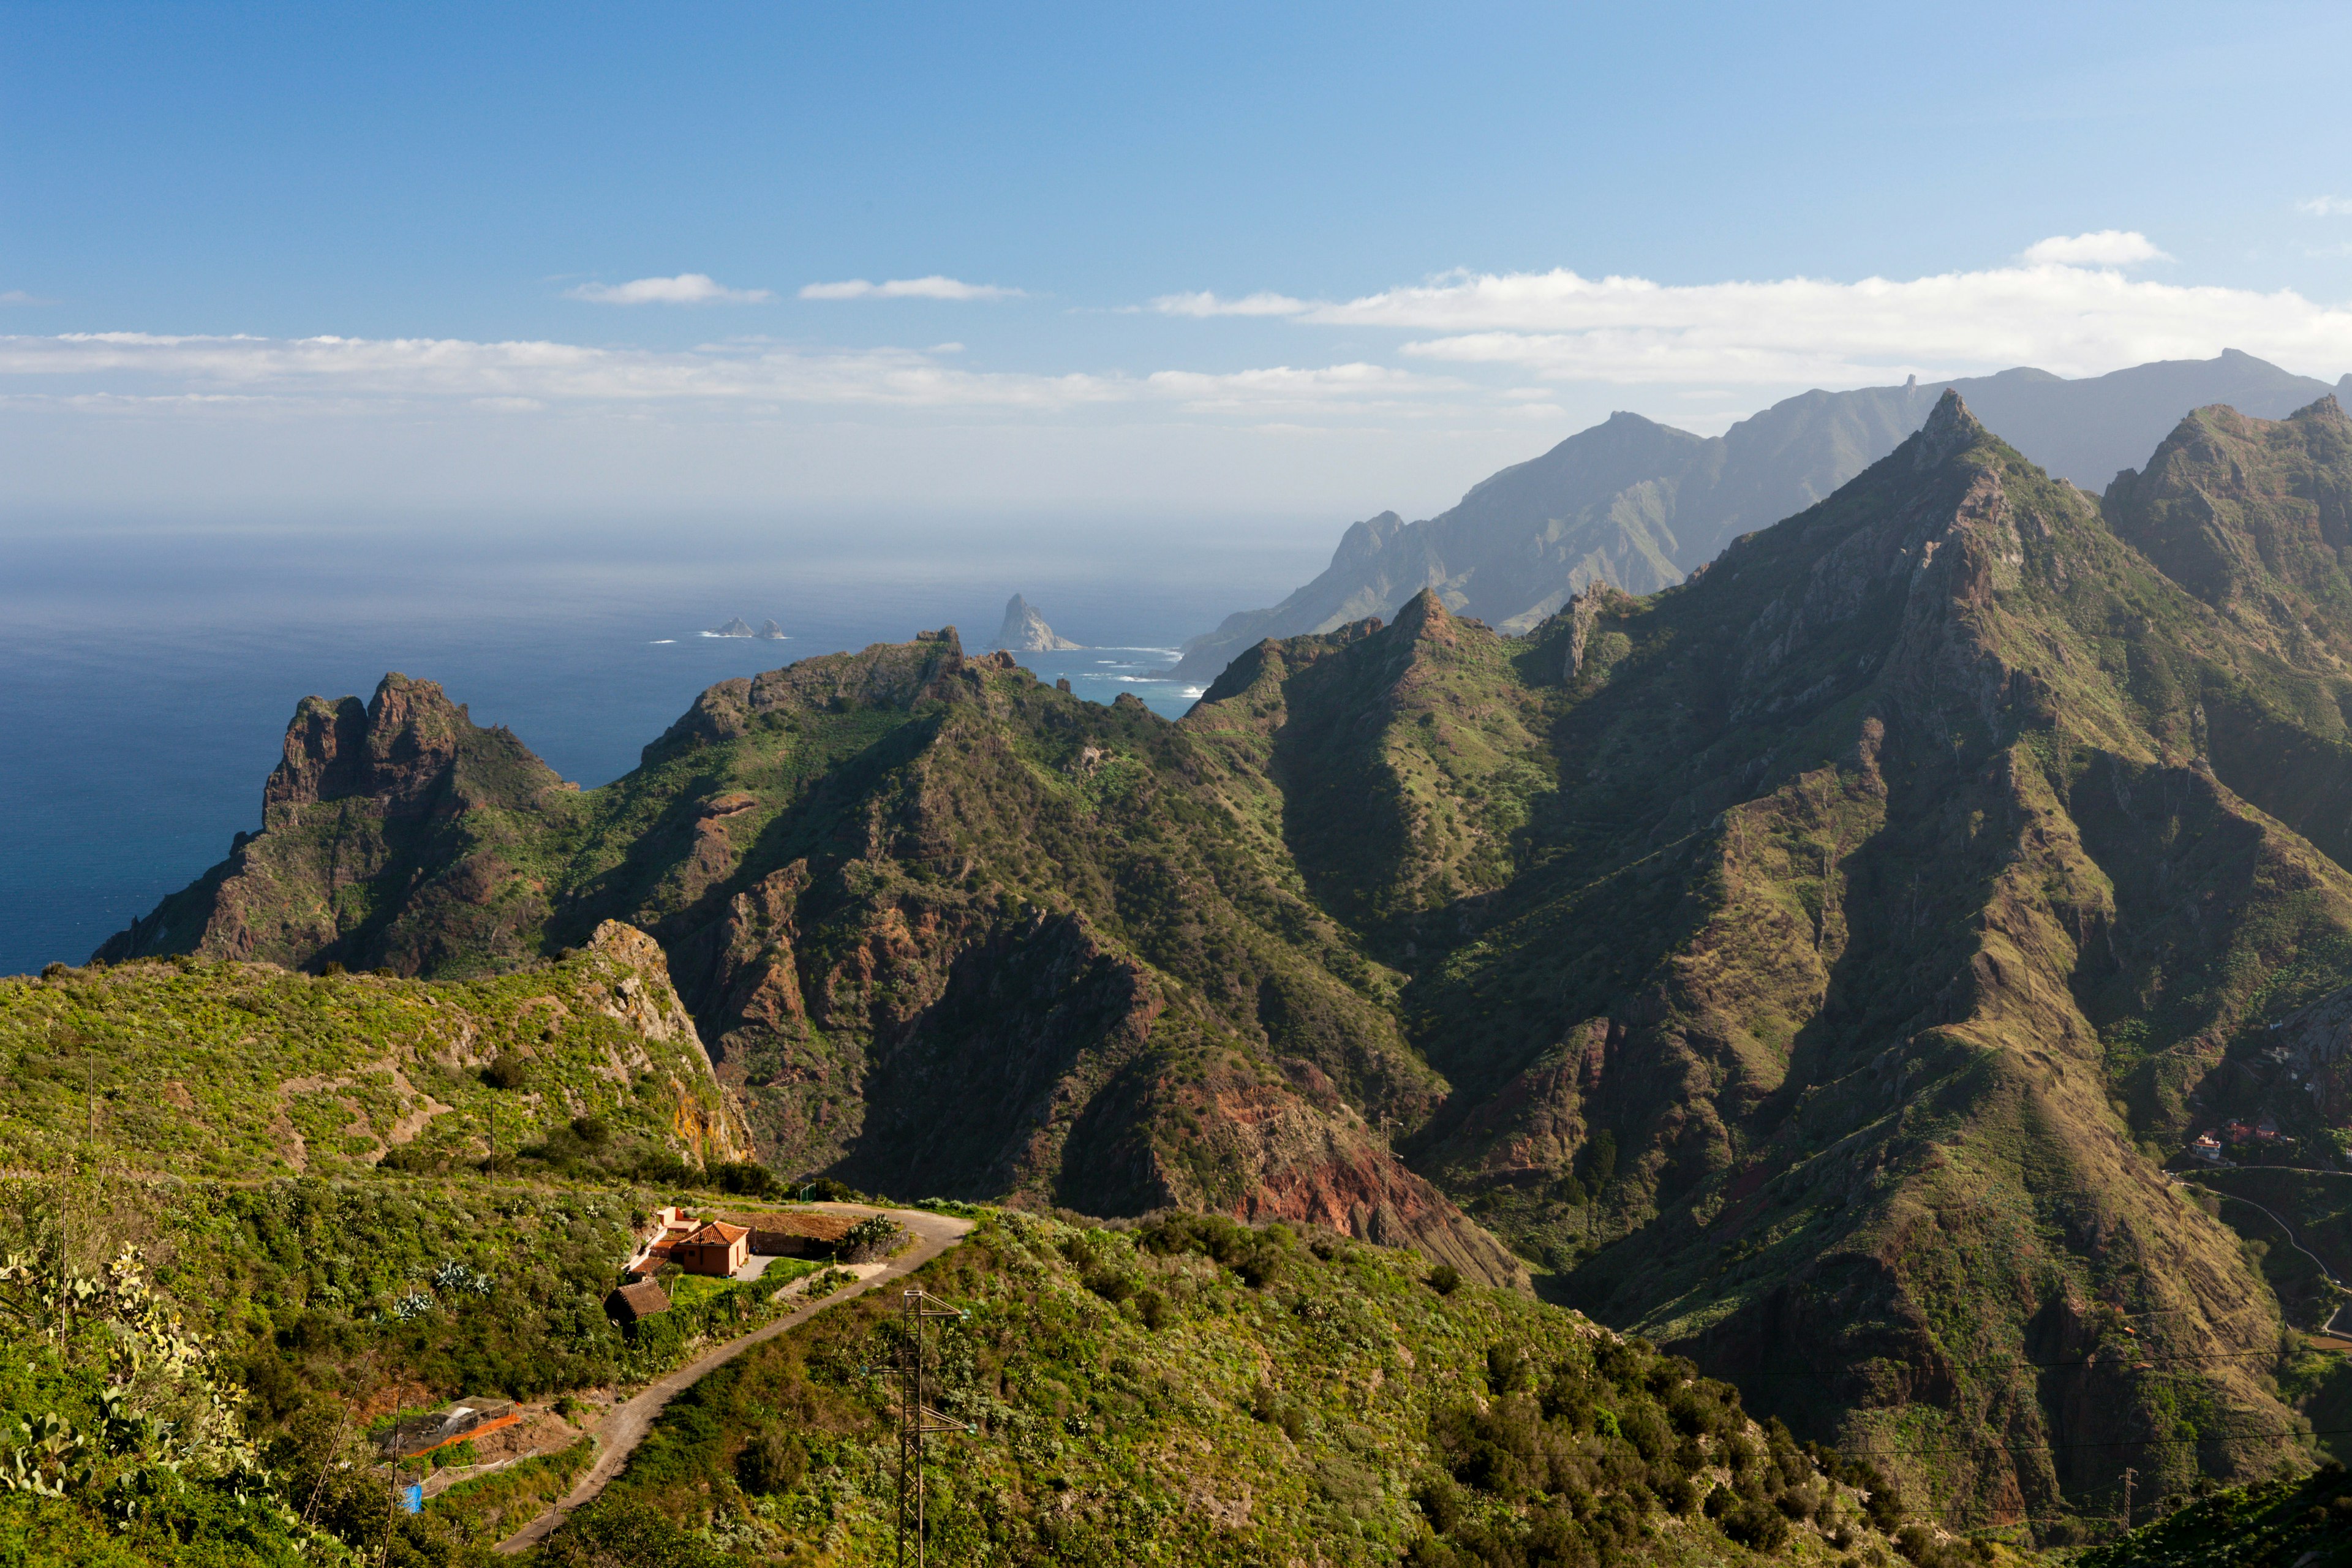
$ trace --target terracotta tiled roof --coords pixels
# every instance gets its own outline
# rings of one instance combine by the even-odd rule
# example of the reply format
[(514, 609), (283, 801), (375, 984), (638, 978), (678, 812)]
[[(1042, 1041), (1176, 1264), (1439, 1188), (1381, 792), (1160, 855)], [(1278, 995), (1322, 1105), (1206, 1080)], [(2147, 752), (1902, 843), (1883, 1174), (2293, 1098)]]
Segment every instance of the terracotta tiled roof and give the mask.
[(750, 1236), (749, 1228), (713, 1220), (675, 1244), (680, 1246), (716, 1245), (728, 1245)]

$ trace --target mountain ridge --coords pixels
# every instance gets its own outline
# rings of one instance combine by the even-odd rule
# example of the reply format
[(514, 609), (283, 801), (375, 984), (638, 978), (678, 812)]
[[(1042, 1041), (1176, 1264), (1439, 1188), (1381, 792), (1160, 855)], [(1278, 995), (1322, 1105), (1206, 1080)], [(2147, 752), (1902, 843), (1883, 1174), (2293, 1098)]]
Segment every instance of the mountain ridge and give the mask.
[(1528, 629), (1587, 583), (1599, 579), (1635, 594), (1656, 592), (1714, 558), (1736, 534), (1776, 521), (1827, 496), (1914, 430), (1945, 388), (1955, 389), (2032, 459), (2095, 490), (2156, 445), (2186, 408), (2226, 403), (2261, 417), (2283, 415), (2332, 390), (2232, 349), (2210, 361), (2157, 362), (2075, 382), (2028, 368), (1952, 381), (1797, 395), (1734, 425), (1721, 437), (1701, 437), (1623, 412), (1475, 485), (1453, 510), (1411, 524), (1391, 512), (1349, 526), (1325, 572), (1271, 609), (1236, 613), (1211, 633), (1188, 640), (1171, 677), (1205, 685), (1241, 647), (1259, 638), (1319, 631), (1368, 616), (1387, 616), (1421, 586), (1436, 586), (1451, 608), (1515, 631)]

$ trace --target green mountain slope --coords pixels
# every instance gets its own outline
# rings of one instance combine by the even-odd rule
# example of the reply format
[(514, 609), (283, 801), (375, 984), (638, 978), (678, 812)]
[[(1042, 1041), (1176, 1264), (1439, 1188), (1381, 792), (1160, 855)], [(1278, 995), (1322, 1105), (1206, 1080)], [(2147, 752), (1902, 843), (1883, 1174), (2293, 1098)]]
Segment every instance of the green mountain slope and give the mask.
[[(2266, 1097), (2343, 1054), (2333, 1026), (2270, 1029), (2352, 983), (2351, 763), (2325, 547), (2344, 471), (2343, 415), (2327, 403), (2276, 426), (2200, 413), (2102, 505), (2030, 464), (1947, 395), (1919, 432), (1823, 502), (1737, 542), (1695, 581), (1644, 599), (1596, 588), (1520, 637), (1499, 635), (1423, 593), (1399, 617), (1255, 647), (1181, 723), (1079, 702), (940, 634), (713, 687), (625, 779), (587, 795), (545, 787), (518, 761), (502, 789), (457, 787), (467, 732), (420, 818), (416, 776), (340, 795), (300, 715), (262, 836), (110, 950), (180, 947), (457, 974), (520, 963), (614, 918), (653, 932), (769, 1160), (868, 1184), (1136, 1215), (1166, 1205), (1298, 1220), (1425, 1249), (1491, 1279), (1517, 1270), (1454, 1201), (1550, 1272), (1546, 1289), (1738, 1380), (1803, 1435), (1875, 1455), (1949, 1521), (2058, 1531), (2116, 1512), (2127, 1467), (2148, 1499), (2260, 1475), (2298, 1452), (2294, 1342), (2242, 1239), (2158, 1169), (2197, 1117)], [(2164, 550), (2187, 494), (2210, 499), (2200, 549), (2247, 565), (2230, 593), (2167, 575)], [(381, 696), (361, 741), (371, 757), (425, 751), (383, 726)], [(2315, 1138), (2336, 1102), (2305, 1091), (2294, 1110)]]
[[(1843, 1552), (1893, 1560), (1887, 1531), (1907, 1526), (1901, 1497), (1878, 1476), (1841, 1463), (1826, 1472), (1780, 1429), (1748, 1420), (1734, 1390), (1569, 1313), (1508, 1291), (1432, 1289), (1410, 1255), (1184, 1217), (1124, 1233), (1004, 1214), (919, 1277), (926, 1289), (969, 1315), (933, 1328), (932, 1406), (973, 1431), (930, 1438), (926, 1486), (929, 1553), (940, 1562), (1416, 1564), (1419, 1568), (1604, 1561), (1668, 1563), (1831, 1563)], [(866, 1297), (743, 1357), (672, 1405), (625, 1474), (541, 1550), (551, 1565), (627, 1560), (649, 1544), (690, 1541), (710, 1563), (754, 1559), (814, 1565), (888, 1561), (895, 1525), (897, 1436), (889, 1386), (866, 1370), (891, 1358), (898, 1330), (890, 1301)], [(1910, 1521), (1909, 1551), (1928, 1563), (1977, 1562)]]
[(488, 1161), (493, 1125), (503, 1161), (525, 1146), (577, 1145), (572, 1123), (592, 1124), (597, 1149), (613, 1161), (719, 1163), (750, 1158), (751, 1136), (739, 1105), (716, 1079), (656, 945), (641, 932), (609, 922), (562, 962), (494, 978), (436, 985), (379, 974), (300, 975), (265, 963), (131, 963), (0, 981), (0, 1059), (7, 1063), (8, 1093), (0, 1097), (0, 1156), (14, 1167), (47, 1164), (92, 1145), (132, 1158), (139, 1169), (197, 1175), (349, 1173), (379, 1163), (427, 1172)]
[[(1494, 1226), (1551, 1258), (1572, 1300), (1696, 1353), (1805, 1428), (1924, 1458), (1912, 1472), (1992, 1519), (2108, 1508), (2128, 1462), (2159, 1490), (2264, 1466), (2294, 1422), (2266, 1381), (2281, 1346), (2275, 1308), (2230, 1233), (2167, 1187), (2135, 1140), (2174, 1131), (2173, 1105), (2259, 1023), (2343, 981), (2352, 879), (2324, 851), (2338, 825), (2310, 781), (2333, 777), (2341, 724), (2332, 671), (2287, 663), (2165, 578), (2107, 529), (2089, 498), (2032, 469), (1948, 401), (1921, 435), (1823, 505), (1740, 543), (1696, 584), (1646, 601), (1597, 594), (1519, 643), (1447, 616), (1431, 596), (1374, 637), (1291, 641), (1240, 663), (1186, 725), (1242, 703), (1255, 712), (1356, 679), (1390, 693), (1346, 725), (1360, 787), (1314, 794), (1335, 897), (1358, 900), (1376, 952), (1416, 973), (1401, 1004), (1431, 1062), (1456, 1089), (1414, 1157)], [(1337, 764), (1328, 719), (1281, 726), (1265, 750), (1277, 782)], [(1437, 737), (1462, 721), (1528, 767), (1429, 765), (1480, 750)], [(1423, 888), (1468, 844), (1490, 847), (1504, 867)], [(1485, 697), (1426, 695), (1481, 663), (1495, 671)], [(1547, 740), (1536, 755), (1509, 745), (1539, 700)]]
[[(1216, 755), (1131, 700), (1106, 709), (1041, 686), (1004, 655), (966, 659), (951, 631), (715, 686), (616, 784), (583, 795), (554, 788), (507, 737), (472, 729), (434, 686), (390, 676), (373, 704), (304, 702), (268, 789), (266, 831), (103, 951), (116, 956), (175, 950), (457, 976), (520, 963), (621, 918), (658, 936), (723, 1081), (740, 1095), (763, 1158), (793, 1172), (823, 1169), (860, 1186), (1139, 1213), (1169, 1204), (1328, 1224), (1371, 1239), (1417, 1245), (1482, 1279), (1524, 1279), (1524, 1266), (1391, 1155), (1364, 1107), (1418, 1121), (1444, 1093), (1386, 1005), (1397, 983), (1309, 901), (1280, 849), (1279, 826), (1221, 804), (1235, 793)], [(354, 753), (422, 760), (388, 777), (335, 771)], [(500, 758), (504, 788), (475, 785), (477, 750)], [(361, 725), (355, 741), (320, 722), (330, 710)]]

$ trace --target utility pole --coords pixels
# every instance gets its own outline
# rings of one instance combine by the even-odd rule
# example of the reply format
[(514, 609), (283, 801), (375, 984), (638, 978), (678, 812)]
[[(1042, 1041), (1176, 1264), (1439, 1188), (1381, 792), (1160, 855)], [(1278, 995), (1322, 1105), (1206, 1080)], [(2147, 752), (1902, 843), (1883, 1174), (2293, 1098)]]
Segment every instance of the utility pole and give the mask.
[[(898, 1379), (899, 1428), (898, 1500), (896, 1562), (899, 1568), (925, 1568), (925, 1514), (921, 1468), (925, 1436), (935, 1433), (975, 1431), (973, 1425), (952, 1420), (926, 1405), (926, 1319), (961, 1319), (967, 1315), (918, 1287), (901, 1292), (901, 1332), (895, 1366), (877, 1370)], [(914, 1553), (908, 1554), (910, 1538)]]
[(2123, 1473), (2124, 1484), (2124, 1528), (2127, 1533), (2132, 1527), (2134, 1482), (2136, 1479), (2136, 1469), (2127, 1466)]
[(86, 1073), (86, 1142), (94, 1144), (95, 1139), (94, 1082), (95, 1062), (94, 1056), (85, 1049)]

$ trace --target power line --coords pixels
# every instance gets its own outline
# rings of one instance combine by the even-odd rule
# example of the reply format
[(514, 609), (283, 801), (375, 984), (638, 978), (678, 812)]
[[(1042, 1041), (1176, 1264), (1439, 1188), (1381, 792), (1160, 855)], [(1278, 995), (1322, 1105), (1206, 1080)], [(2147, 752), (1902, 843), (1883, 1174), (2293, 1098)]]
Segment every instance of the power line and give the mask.
[(1909, 1457), (1958, 1453), (2032, 1453), (2148, 1447), (2198, 1447), (2213, 1442), (2237, 1440), (2284, 1440), (2313, 1436), (2352, 1436), (2352, 1428), (2315, 1429), (2307, 1432), (2293, 1429), (2266, 1432), (2210, 1432), (2190, 1438), (2153, 1436), (2104, 1441), (2044, 1444), (1958, 1444), (1928, 1447), (1882, 1447), (1864, 1446), (1841, 1446), (1838, 1451), (1848, 1454), (1868, 1454)]
[[(1991, 1361), (1951, 1363), (1952, 1371), (1976, 1371), (1989, 1369), (2044, 1370), (2098, 1365), (2133, 1366), (2222, 1361), (2275, 1359), (2280, 1352), (2269, 1350), (2226, 1352), (2200, 1352), (2191, 1354), (2122, 1356), (2050, 1362)], [(1850, 1372), (1801, 1371), (1739, 1373), (1733, 1382), (1801, 1379), (1831, 1379), (1851, 1375)]]

